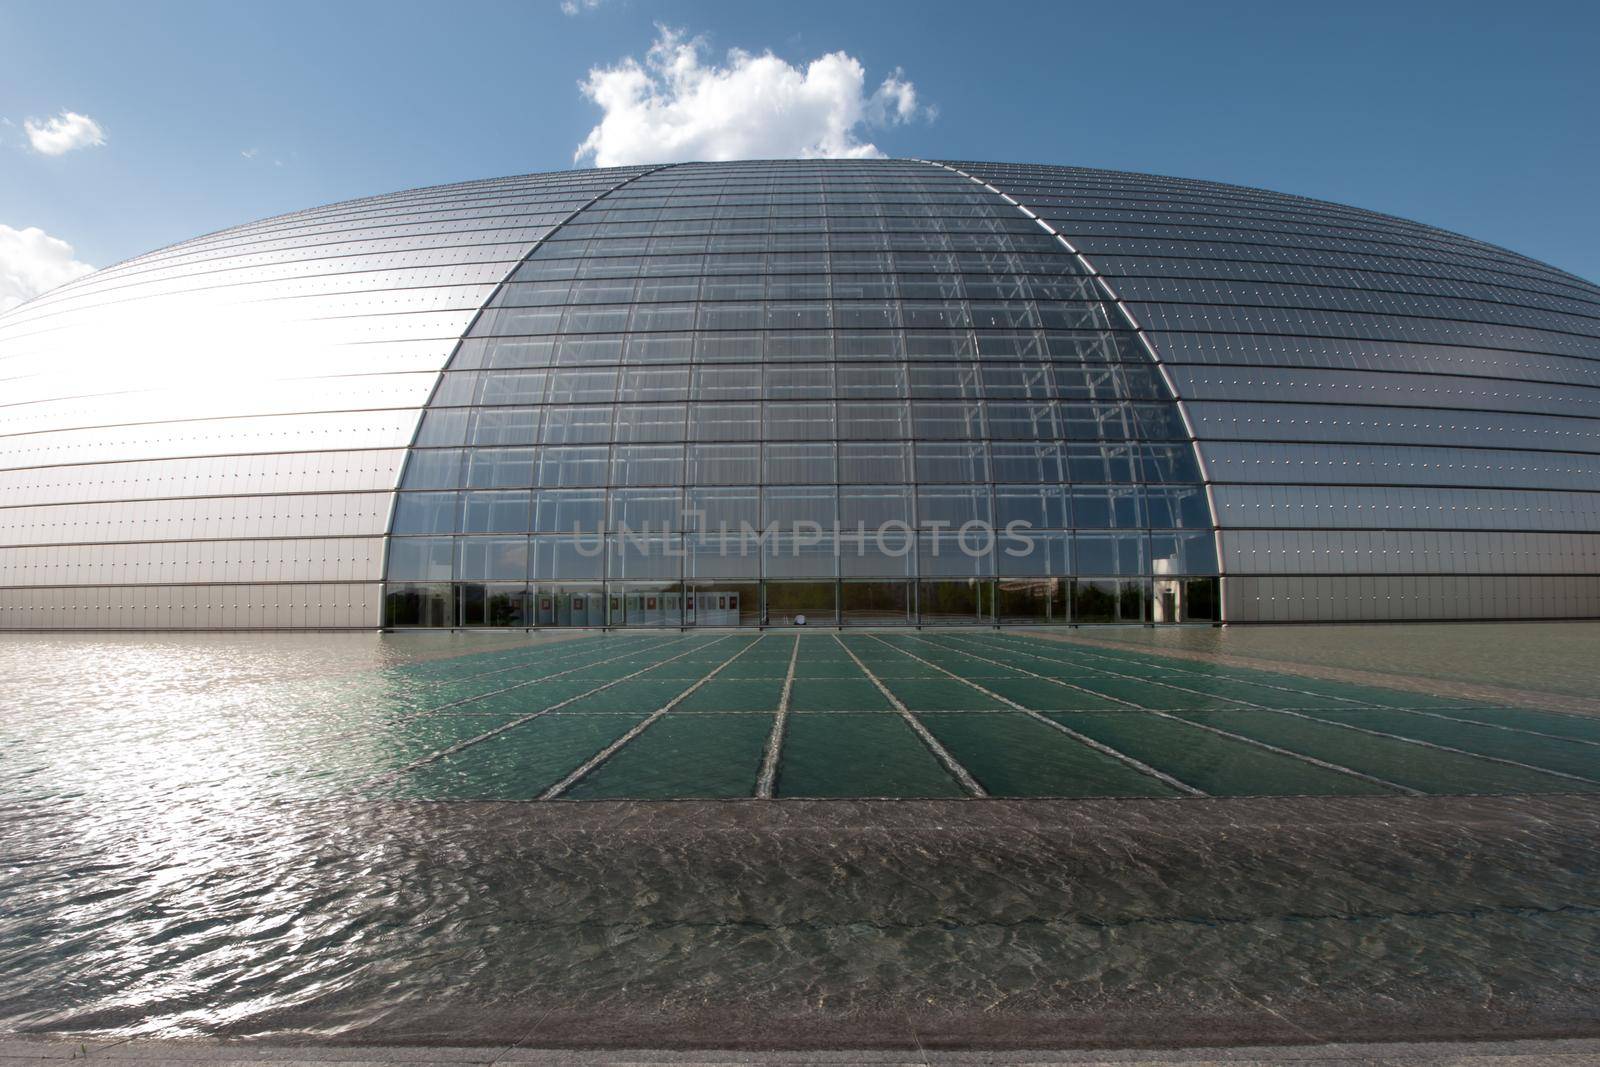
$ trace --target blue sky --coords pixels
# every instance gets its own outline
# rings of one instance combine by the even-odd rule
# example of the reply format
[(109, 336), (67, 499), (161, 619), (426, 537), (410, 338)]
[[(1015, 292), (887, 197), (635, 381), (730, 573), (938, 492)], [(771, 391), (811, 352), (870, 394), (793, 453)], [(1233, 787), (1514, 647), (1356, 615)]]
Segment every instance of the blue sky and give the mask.
[[(597, 69), (600, 86), (621, 87), (615, 70), (630, 56), (644, 65), (664, 26), (683, 31), (675, 46), (706, 80), (706, 99), (676, 100), (658, 77), (655, 102), (701, 131), (670, 145), (663, 128), (625, 129), (640, 114), (618, 105), (596, 158), (748, 151), (781, 155), (819, 144), (816, 128), (848, 123), (830, 150), (1079, 164), (1218, 179), (1342, 201), (1456, 229), (1600, 280), (1600, 63), (1600, 4), (1005, 4), (811, 0), (787, 4), (617, 0), (528, 0), (522, 3), (118, 3), (34, 1), (0, 6), (0, 181), (0, 235), (35, 228), (71, 247), (71, 259), (98, 266), (209, 230), (328, 201), (426, 184), (573, 166), (574, 153), (606, 112), (579, 87)], [(766, 87), (793, 90), (805, 114), (762, 115)], [(18, 274), (18, 246), (0, 242), (0, 273)], [(32, 119), (47, 148), (84, 142), (52, 156), (38, 150), (27, 130)], [(773, 62), (729, 59), (728, 48), (775, 55)], [(846, 54), (813, 71), (807, 65), (836, 51)]]

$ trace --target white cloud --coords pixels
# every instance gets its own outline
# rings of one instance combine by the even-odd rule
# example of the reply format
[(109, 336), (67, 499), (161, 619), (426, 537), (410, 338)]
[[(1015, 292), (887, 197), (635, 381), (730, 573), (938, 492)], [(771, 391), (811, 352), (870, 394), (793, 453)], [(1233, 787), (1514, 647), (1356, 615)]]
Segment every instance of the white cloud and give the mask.
[(574, 155), (575, 163), (589, 157), (598, 166), (684, 161), (753, 158), (854, 158), (882, 156), (876, 145), (860, 139), (864, 130), (933, 117), (932, 109), (920, 107), (914, 85), (897, 69), (869, 94), (861, 61), (839, 50), (811, 61), (803, 70), (767, 52), (757, 55), (736, 49), (729, 51), (724, 65), (706, 61), (704, 42), (660, 25), (657, 38), (642, 63), (630, 57), (611, 67), (592, 67), (579, 88), (605, 112)]
[(80, 148), (105, 144), (104, 130), (92, 118), (75, 112), (63, 111), (59, 115), (44, 122), (37, 122), (31, 119), (25, 121), (24, 127), (32, 147), (41, 154), (55, 156)]
[(71, 245), (34, 227), (19, 230), (0, 223), (0, 313), (40, 294), (94, 270), (92, 266), (74, 259)]
[(560, 7), (562, 13), (570, 17), (577, 16), (582, 12), (596, 10), (603, 0), (562, 0)]

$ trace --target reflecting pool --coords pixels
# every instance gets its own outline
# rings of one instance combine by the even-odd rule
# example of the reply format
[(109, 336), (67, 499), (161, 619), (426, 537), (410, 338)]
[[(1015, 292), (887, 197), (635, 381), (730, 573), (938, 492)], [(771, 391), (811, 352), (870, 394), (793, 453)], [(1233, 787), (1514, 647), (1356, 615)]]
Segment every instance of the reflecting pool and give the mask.
[(1193, 631), (1083, 631), (1046, 637), (1007, 632), (534, 635), (19, 635), (0, 640), (0, 1030), (567, 1045), (877, 1046), (1142, 1044), (1597, 1033), (1600, 1024), (1600, 667), (1600, 626), (1576, 624)]

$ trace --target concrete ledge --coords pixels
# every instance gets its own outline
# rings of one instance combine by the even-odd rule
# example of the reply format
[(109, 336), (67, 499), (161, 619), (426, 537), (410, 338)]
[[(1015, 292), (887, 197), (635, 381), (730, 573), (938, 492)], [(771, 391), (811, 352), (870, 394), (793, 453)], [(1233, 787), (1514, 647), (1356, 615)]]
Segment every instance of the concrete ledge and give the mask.
[(1305, 1064), (1320, 1067), (1374, 1063), (1485, 1067), (1586, 1067), (1600, 1060), (1600, 1039), (1236, 1046), (1215, 1048), (1048, 1050), (1021, 1053), (981, 1049), (932, 1051), (860, 1050), (762, 1051), (621, 1049), (617, 1050), (556, 1050), (514, 1046), (455, 1047), (302, 1045), (192, 1039), (111, 1041), (55, 1035), (0, 1037), (0, 1066), (81, 1059), (114, 1064), (192, 1064), (222, 1067), (244, 1064), (347, 1064), (365, 1067), (490, 1064), (541, 1064), (568, 1067), (757, 1064), (765, 1067), (869, 1065), (873, 1067), (967, 1065), (987, 1067), (1043, 1065), (1159, 1065), (1163, 1067), (1243, 1067), (1254, 1064)]

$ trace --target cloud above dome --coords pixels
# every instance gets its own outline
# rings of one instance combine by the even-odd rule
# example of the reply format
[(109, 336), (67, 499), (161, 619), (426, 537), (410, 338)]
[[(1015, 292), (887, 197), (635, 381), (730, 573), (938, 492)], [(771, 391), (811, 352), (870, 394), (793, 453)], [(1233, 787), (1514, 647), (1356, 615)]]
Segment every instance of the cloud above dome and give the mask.
[(642, 63), (631, 56), (610, 67), (592, 67), (579, 88), (605, 113), (574, 154), (574, 162), (590, 160), (599, 167), (680, 161), (767, 158), (870, 158), (884, 155), (865, 135), (870, 130), (936, 117), (933, 108), (920, 104), (914, 84), (897, 68), (869, 93), (864, 64), (842, 50), (826, 54), (799, 68), (765, 50), (760, 55), (733, 48), (721, 64), (710, 58), (704, 40), (658, 25), (658, 35)]
[(0, 223), (0, 313), (5, 311), (49, 290), (92, 271), (94, 267), (75, 259), (72, 245), (36, 227), (17, 229)]

